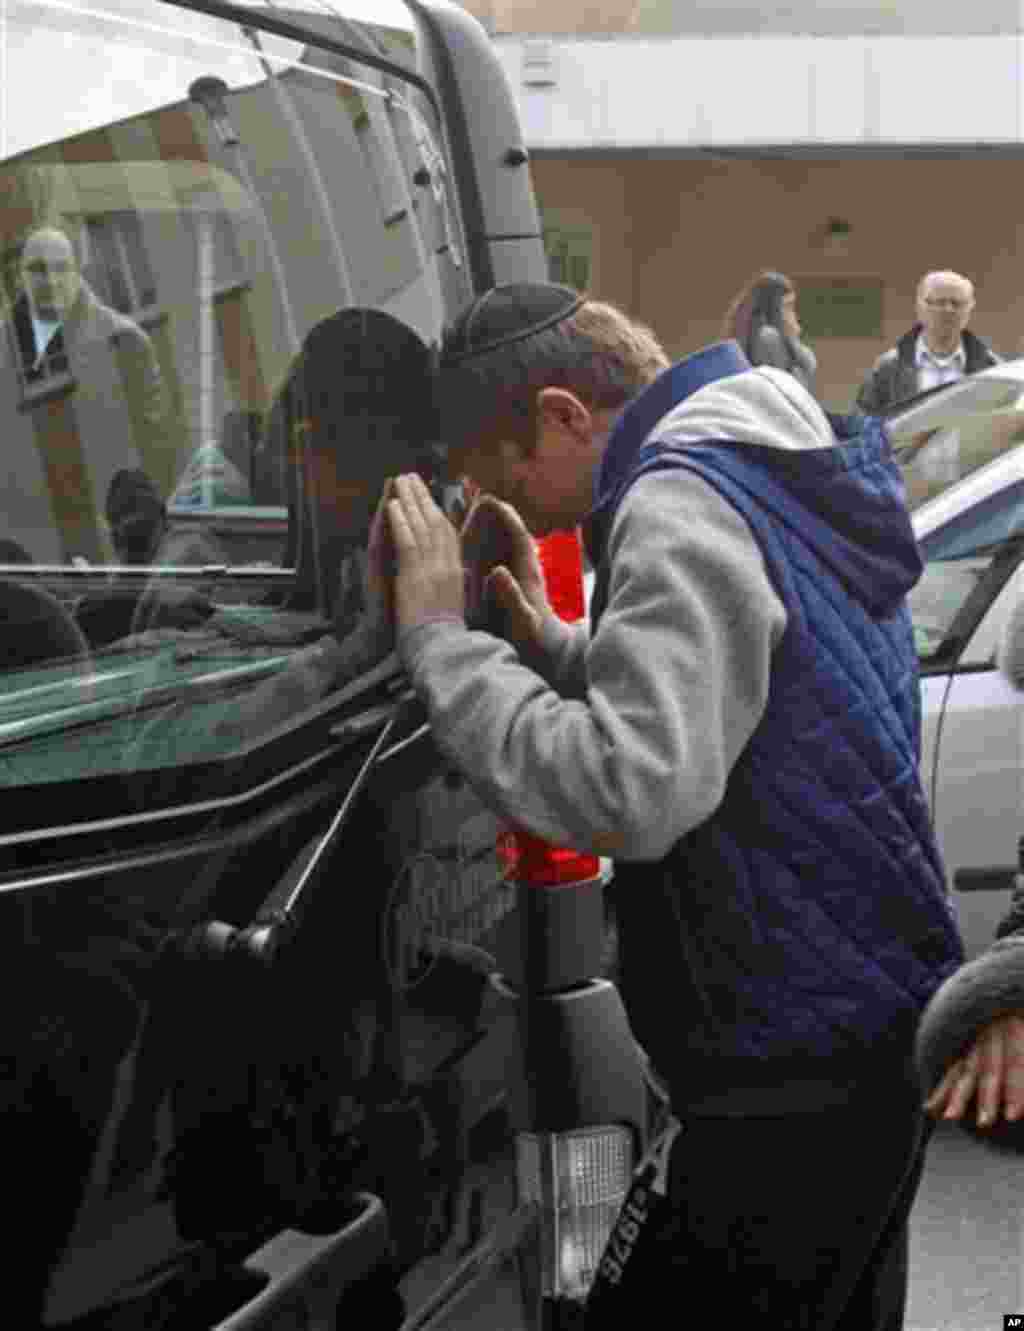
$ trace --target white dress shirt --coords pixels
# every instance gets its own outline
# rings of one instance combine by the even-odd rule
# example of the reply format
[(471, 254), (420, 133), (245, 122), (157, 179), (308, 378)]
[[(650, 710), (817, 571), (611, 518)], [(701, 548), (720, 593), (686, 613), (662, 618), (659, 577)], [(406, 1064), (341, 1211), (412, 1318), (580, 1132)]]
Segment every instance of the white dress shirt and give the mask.
[[(925, 445), (915, 460), (918, 471), (929, 484), (951, 484), (960, 478), (961, 470), (959, 430), (949, 428), (939, 432), (934, 440)], [(921, 392), (957, 381), (966, 374), (966, 355), (962, 341), (954, 353), (946, 357), (938, 356), (928, 348), (923, 335), (918, 336), (915, 352), (915, 362), (918, 373), (918, 388)]]
[(49, 342), (61, 326), (61, 320), (44, 320), (32, 313), (31, 317), (35, 347), (35, 357), (34, 366), (38, 366), (43, 357)]
[(954, 382), (966, 374), (966, 355), (962, 341), (950, 356), (939, 356), (928, 347), (923, 335), (919, 333), (915, 350), (915, 363), (918, 373), (918, 390), (922, 392), (946, 384)]

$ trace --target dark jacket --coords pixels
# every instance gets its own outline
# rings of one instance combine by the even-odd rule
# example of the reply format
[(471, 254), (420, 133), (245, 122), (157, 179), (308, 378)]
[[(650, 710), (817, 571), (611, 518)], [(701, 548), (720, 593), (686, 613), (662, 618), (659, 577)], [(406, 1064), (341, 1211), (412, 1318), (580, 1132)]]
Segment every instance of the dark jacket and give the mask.
[(783, 369), (795, 376), (813, 394), (817, 362), (813, 349), (802, 341), (785, 336), (779, 329), (770, 324), (762, 324), (751, 339), (751, 344), (747, 354), (752, 365), (768, 365)]
[[(918, 369), (915, 363), (915, 351), (922, 324), (915, 324), (897, 343), (878, 358), (866, 376), (857, 395), (856, 405), (868, 414), (882, 414), (889, 408), (916, 395), (920, 391)], [(966, 359), (965, 374), (972, 374), (999, 363), (1001, 358), (979, 338), (968, 330), (963, 330), (962, 339)]]
[[(610, 576), (600, 543), (626, 490), (641, 476), (667, 468), (689, 468), (713, 486), (748, 522), (787, 614), (787, 628), (774, 654), (767, 711), (730, 776), (722, 804), (658, 863), (617, 863), (614, 891), (619, 927), (624, 996), (637, 1037), (672, 1088), (673, 1103), (681, 1112), (723, 1114), (795, 1112), (843, 1101), (858, 1088), (908, 1074), (917, 1019), (934, 991), (963, 958), (918, 771), (920, 727), (917, 661), (905, 596), (922, 572), (920, 558), (887, 440), (877, 424), (858, 437), (855, 423), (834, 417), (835, 446), (792, 454), (709, 437), (706, 445), (677, 447), (659, 440), (659, 422), (671, 405), (664, 376), (652, 401), (644, 395), (623, 412), (606, 451), (590, 550), (598, 563), (592, 614), (599, 621)], [(674, 382), (678, 400), (744, 365), (736, 347), (684, 361)]]
[(167, 401), (159, 364), (150, 337), (131, 319), (103, 304), (83, 280), (79, 295), (41, 357), (35, 345), (28, 300), (23, 294), (14, 302), (6, 332), (0, 339), (0, 368), (16, 353), (21, 380), (28, 387), (41, 386), (49, 379), (70, 375), (87, 395), (111, 403), (123, 400), (149, 448), (165, 423)]

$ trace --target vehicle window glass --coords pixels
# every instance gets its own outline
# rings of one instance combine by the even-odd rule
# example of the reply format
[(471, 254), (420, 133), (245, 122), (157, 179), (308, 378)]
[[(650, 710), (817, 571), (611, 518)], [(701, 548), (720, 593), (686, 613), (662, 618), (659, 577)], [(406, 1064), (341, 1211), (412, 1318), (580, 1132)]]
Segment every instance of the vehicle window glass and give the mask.
[(999, 411), (985, 411), (966, 419), (955, 428), (927, 432), (900, 448), (901, 466), (906, 486), (909, 507), (913, 509), (942, 492), (1024, 441), (1024, 411), (1010, 409)]
[(924, 574), (908, 596), (919, 657), (926, 661), (940, 654), (967, 599), (999, 558), (1004, 557), (1010, 544), (1024, 535), (1024, 483), (1017, 483), (982, 501), (921, 540)]
[[(0, 781), (20, 788), (83, 776), (124, 776), (126, 797), (140, 804), (186, 789), (173, 773), (233, 757), (300, 719), (331, 690), (376, 667), (391, 645), (371, 625), (364, 596), (367, 533), (384, 479), (398, 469), (428, 469), (436, 447), (429, 392), (430, 348), (466, 283), (437, 124), (427, 96), (401, 79), (316, 47), (145, 0), (118, 0), (101, 14), (84, 5), (9, 0), (0, 175), (3, 275), (0, 303), (0, 403), (5, 441), (0, 594), (10, 642), (0, 674)], [(330, 16), (317, 20), (353, 45), (411, 60), (411, 38), (395, 29), (375, 33)], [(45, 100), (36, 89), (41, 69), (52, 71)]]

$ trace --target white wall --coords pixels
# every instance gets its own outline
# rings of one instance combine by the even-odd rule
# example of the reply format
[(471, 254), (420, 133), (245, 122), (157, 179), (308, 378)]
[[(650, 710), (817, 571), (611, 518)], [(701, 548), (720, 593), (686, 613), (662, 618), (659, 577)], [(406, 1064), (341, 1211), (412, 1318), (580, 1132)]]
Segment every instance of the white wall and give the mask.
[[(528, 148), (545, 150), (746, 147), (787, 144), (869, 147), (886, 144), (1015, 144), (1024, 137), (1021, 89), (1022, 36), (1007, 35), (909, 36), (773, 36), (592, 39), (498, 36), (494, 43), (518, 98)], [(537, 77), (537, 58), (547, 49), (551, 82), (539, 85), (523, 80)]]

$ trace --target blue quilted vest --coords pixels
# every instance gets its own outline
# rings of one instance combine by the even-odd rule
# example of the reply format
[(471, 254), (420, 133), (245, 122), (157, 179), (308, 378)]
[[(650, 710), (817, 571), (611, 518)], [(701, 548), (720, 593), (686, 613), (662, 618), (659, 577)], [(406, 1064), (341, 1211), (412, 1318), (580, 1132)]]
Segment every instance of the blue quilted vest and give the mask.
[(682, 467), (700, 476), (744, 517), (761, 549), (768, 575), (787, 612), (787, 628), (774, 654), (766, 714), (731, 773), (720, 808), (657, 864), (617, 864), (614, 888), (622, 991), (635, 1033), (670, 1086), (677, 1110), (711, 1114), (778, 1113), (820, 1109), (909, 1074), (909, 1061), (918, 1015), (937, 986), (963, 959), (919, 775), (920, 712), (917, 661), (905, 595), (921, 574), (921, 562), (887, 439), (878, 422), (832, 417), (835, 447), (797, 452), (726, 440), (679, 448), (658, 427), (670, 409), (706, 383), (750, 368), (735, 344), (719, 344), (669, 370), (621, 416), (608, 444), (586, 535), (597, 573), (591, 613), (595, 630), (607, 596), (608, 569), (600, 556), (618, 503), (639, 476)]

